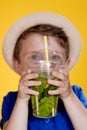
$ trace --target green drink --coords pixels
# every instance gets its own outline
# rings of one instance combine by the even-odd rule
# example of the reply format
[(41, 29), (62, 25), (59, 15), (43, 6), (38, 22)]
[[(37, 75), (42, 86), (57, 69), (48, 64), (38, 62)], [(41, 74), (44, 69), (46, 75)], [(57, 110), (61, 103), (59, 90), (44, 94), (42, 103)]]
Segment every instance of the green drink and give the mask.
[[(39, 95), (37, 96), (31, 96), (32, 103), (33, 115), (40, 118), (45, 118), (52, 117), (56, 116), (58, 103), (58, 96), (54, 95), (50, 95), (48, 94), (48, 90), (56, 90), (56, 86), (50, 85), (47, 83), (47, 80), (49, 77), (48, 78), (46, 72), (42, 72), (41, 70), (41, 73), (40, 73), (38, 78), (36, 80), (40, 81), (43, 83), (39, 86), (33, 86), (32, 89), (38, 91), (39, 93)], [(51, 76), (50, 78), (52, 78)]]

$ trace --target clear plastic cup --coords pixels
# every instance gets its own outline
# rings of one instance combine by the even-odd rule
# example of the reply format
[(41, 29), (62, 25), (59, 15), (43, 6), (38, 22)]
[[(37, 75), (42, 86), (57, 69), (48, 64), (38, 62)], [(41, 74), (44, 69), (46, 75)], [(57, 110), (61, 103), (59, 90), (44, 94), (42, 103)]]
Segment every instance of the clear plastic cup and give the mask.
[(43, 118), (47, 118), (56, 116), (57, 112), (58, 102), (58, 97), (57, 95), (53, 96), (55, 95), (49, 95), (48, 92), (50, 90), (56, 90), (57, 88), (56, 86), (50, 85), (47, 83), (47, 79), (54, 79), (54, 77), (52, 77), (50, 73), (47, 72), (47, 70), (41, 70), (37, 72), (37, 71), (35, 72), (35, 69), (33, 72), (40, 74), (39, 75), (39, 76), (36, 80), (40, 81), (43, 83), (39, 86), (33, 86), (32, 89), (38, 91), (39, 93), (40, 94), (36, 96), (32, 95), (31, 98), (32, 103), (33, 115), (37, 117)]
[[(34, 55), (32, 55), (30, 54), (26, 59), (26, 64), (27, 68), (31, 70), (33, 72), (31, 73), (36, 73), (38, 74), (38, 78), (34, 80), (41, 81), (42, 84), (39, 86), (34, 86), (30, 88), (39, 92), (39, 95), (38, 96), (32, 95), (31, 98), (32, 105), (33, 115), (40, 118), (50, 118), (56, 116), (57, 112), (58, 102), (58, 95), (49, 95), (48, 92), (50, 90), (54, 90), (58, 89), (58, 87), (53, 85), (48, 84), (47, 81), (48, 79), (52, 79), (59, 80), (57, 79), (56, 78), (52, 76), (52, 71), (58, 71), (58, 69), (62, 68), (62, 64), (63, 64), (60, 58), (59, 61), (52, 61), (50, 60), (48, 64), (45, 60), (41, 60), (41, 59), (42, 58), (40, 54), (43, 54), (41, 53), (37, 55), (39, 56), (38, 57), (36, 57), (37, 56), (36, 54), (37, 54), (35, 51)], [(30, 58), (33, 57), (33, 60)], [(40, 59), (38, 59), (38, 58), (39, 57)], [(36, 60), (34, 59), (36, 58)]]

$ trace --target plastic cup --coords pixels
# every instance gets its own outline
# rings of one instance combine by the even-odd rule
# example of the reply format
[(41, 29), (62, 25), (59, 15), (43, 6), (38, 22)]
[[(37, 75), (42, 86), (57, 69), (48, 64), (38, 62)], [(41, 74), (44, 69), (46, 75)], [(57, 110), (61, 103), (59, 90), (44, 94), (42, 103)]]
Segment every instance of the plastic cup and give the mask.
[[(52, 71), (55, 71), (61, 68), (63, 64), (62, 60), (61, 59), (56, 52), (50, 51), (49, 52), (49, 63), (47, 63), (45, 59), (44, 52), (43, 50), (37, 50), (39, 51), (31, 52), (25, 59), (25, 66), (33, 72), (31, 73), (36, 73), (38, 74), (38, 78), (34, 80), (41, 81), (42, 84), (39, 86), (34, 86), (30, 88), (39, 92), (39, 95), (38, 96), (32, 95), (31, 98), (32, 105), (33, 115), (40, 118), (50, 118), (56, 116), (57, 112), (58, 102), (58, 95), (49, 95), (48, 92), (50, 90), (55, 90), (59, 88), (53, 85), (48, 84), (47, 81), (48, 79), (52, 79), (59, 80), (55, 78), (51, 75)], [(55, 58), (56, 58), (58, 57), (58, 58), (56, 61)]]
[(38, 78), (34, 80), (41, 81), (42, 84), (39, 86), (34, 86), (30, 88), (32, 89), (39, 92), (39, 95), (35, 96), (36, 95), (32, 95), (31, 98), (32, 105), (33, 115), (40, 118), (50, 118), (56, 116), (57, 112), (58, 102), (58, 95), (49, 95), (48, 92), (50, 90), (55, 90), (59, 87), (52, 85), (48, 84), (47, 81), (48, 79), (52, 79), (59, 80), (55, 78), (54, 78), (51, 73), (53, 72), (51, 71), (56, 71), (57, 69), (57, 72), (60, 67), (59, 63), (57, 62), (52, 62), (54, 61), (49, 62), (49, 69), (46, 63), (46, 61), (37, 61), (35, 62), (31, 62), (29, 65), (30, 70), (31, 68), (32, 73), (36, 73), (38, 74)]
[(39, 75), (39, 76), (36, 80), (40, 81), (43, 83), (39, 86), (33, 86), (32, 89), (38, 91), (39, 93), (40, 94), (36, 96), (32, 95), (31, 98), (32, 103), (33, 115), (40, 118), (48, 118), (56, 116), (57, 112), (58, 102), (58, 96), (56, 95), (50, 95), (48, 94), (48, 90), (56, 90), (57, 87), (52, 85), (50, 85), (47, 83), (47, 79), (53, 79), (52, 75), (51, 77), (51, 71), (49, 74), (47, 70), (38, 70), (40, 71), (36, 70), (37, 71), (35, 72), (35, 70), (33, 72), (38, 73)]

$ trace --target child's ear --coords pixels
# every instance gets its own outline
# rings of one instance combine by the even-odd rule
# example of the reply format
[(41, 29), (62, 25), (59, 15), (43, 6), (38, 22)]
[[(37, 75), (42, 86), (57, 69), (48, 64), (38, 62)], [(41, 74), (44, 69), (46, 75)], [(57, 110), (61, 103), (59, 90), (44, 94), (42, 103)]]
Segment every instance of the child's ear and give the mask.
[(19, 73), (21, 76), (22, 70), (22, 65), (15, 59), (14, 58), (13, 63), (15, 71)]
[(65, 65), (65, 69), (67, 69), (69, 67), (70, 63), (70, 59), (68, 58), (66, 61)]

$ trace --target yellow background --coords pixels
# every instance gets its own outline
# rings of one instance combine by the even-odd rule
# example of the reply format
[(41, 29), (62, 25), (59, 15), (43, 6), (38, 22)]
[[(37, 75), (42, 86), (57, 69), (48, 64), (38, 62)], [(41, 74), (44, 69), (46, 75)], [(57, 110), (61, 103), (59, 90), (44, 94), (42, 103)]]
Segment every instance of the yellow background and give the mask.
[[(74, 69), (70, 72), (70, 76), (71, 84), (77, 84), (81, 86), (82, 86), (84, 92), (87, 97), (87, 81), (86, 77), (87, 71), (87, 2), (86, 0), (82, 1), (84, 0), (2, 0), (2, 1), (0, 0), (0, 110), (1, 112), (1, 107), (3, 96), (9, 91), (13, 91), (17, 90), (17, 87), (18, 81), (20, 77), (9, 68), (5, 62), (2, 55), (2, 42), (5, 34), (8, 29), (17, 19), (21, 18), (21, 17), (34, 12), (41, 12), (41, 11), (58, 13), (63, 15), (71, 20), (73, 23), (78, 29), (82, 37), (83, 41), (83, 45), (81, 55), (79, 60), (77, 64), (75, 65)], [(1, 113), (0, 116), (1, 118)]]

